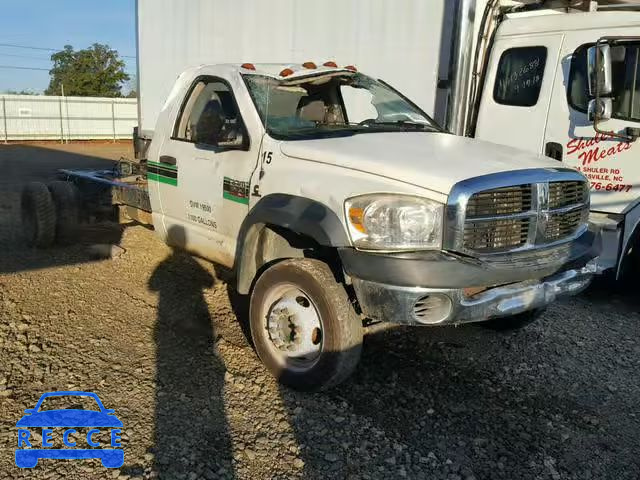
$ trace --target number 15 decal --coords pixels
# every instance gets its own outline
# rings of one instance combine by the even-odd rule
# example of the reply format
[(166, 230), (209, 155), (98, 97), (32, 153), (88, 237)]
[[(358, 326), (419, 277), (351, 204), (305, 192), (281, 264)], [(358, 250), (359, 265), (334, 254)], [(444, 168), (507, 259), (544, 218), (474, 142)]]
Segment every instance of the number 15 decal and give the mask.
[(273, 152), (267, 152), (265, 151), (262, 156), (262, 161), (267, 164), (271, 164)]

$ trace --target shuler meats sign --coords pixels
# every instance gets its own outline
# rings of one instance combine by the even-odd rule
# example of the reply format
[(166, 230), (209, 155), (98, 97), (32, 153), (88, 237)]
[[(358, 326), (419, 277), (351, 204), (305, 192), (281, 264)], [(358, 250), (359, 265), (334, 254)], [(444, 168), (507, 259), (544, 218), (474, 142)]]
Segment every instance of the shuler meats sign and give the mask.
[(567, 158), (574, 161), (576, 168), (590, 180), (592, 189), (598, 191), (629, 192), (633, 189), (633, 184), (625, 181), (625, 172), (617, 166), (611, 165), (610, 160), (619, 160), (621, 155), (632, 149), (635, 144), (618, 140), (614, 137), (598, 133), (593, 139), (572, 139), (567, 144)]

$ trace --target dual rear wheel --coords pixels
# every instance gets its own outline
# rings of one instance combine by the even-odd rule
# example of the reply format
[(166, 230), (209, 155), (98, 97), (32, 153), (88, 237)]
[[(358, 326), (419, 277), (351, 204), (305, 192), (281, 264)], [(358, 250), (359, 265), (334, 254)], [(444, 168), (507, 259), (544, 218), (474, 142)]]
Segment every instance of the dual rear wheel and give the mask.
[(66, 243), (71, 240), (79, 224), (80, 210), (80, 196), (77, 188), (73, 183), (62, 181), (54, 181), (47, 185), (40, 182), (31, 182), (24, 187), (21, 198), (21, 213), (24, 235), (28, 244), (39, 248), (46, 248), (57, 242)]

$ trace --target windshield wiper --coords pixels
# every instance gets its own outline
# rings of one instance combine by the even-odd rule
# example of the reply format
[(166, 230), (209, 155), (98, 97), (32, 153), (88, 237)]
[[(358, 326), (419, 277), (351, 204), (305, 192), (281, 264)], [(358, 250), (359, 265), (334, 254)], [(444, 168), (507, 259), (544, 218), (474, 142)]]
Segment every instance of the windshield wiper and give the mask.
[(344, 125), (337, 128), (326, 128), (314, 127), (295, 129), (289, 131), (279, 132), (275, 131), (271, 132), (282, 137), (312, 137), (317, 136), (319, 137), (337, 135), (351, 135), (363, 132), (363, 127), (357, 127), (346, 125)]
[(397, 120), (399, 121), (377, 122), (372, 122), (366, 125), (370, 127), (372, 126), (395, 127), (400, 127), (398, 128), (409, 127), (418, 130), (436, 130), (436, 128), (428, 124), (417, 122), (405, 120)]

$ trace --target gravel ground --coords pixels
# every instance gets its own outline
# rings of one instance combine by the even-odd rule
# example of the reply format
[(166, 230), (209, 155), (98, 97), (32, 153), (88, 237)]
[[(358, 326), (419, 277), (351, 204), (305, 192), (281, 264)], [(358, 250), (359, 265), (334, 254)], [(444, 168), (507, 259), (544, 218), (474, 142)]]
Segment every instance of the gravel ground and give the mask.
[[(341, 387), (323, 394), (302, 394), (279, 387), (262, 366), (242, 333), (247, 301), (228, 288), (223, 275), (210, 264), (164, 247), (145, 227), (127, 227), (116, 259), (98, 260), (85, 245), (37, 251), (20, 246), (12, 198), (2, 195), (4, 237), (0, 263), (0, 479), (27, 478), (297, 478), (552, 479), (640, 479), (640, 344), (640, 298), (597, 287), (578, 297), (555, 304), (540, 322), (520, 332), (500, 335), (477, 328), (394, 329), (367, 336), (359, 371)], [(124, 467), (106, 471), (98, 461), (41, 461), (34, 470), (18, 470), (13, 459), (17, 435), (15, 423), (43, 392), (57, 390), (92, 390), (123, 420)], [(16, 185), (33, 174), (3, 179), (5, 191), (19, 191)], [(84, 146), (90, 158), (101, 155), (113, 158), (115, 152), (92, 153)], [(0, 146), (0, 164), (6, 166), (4, 152)]]

